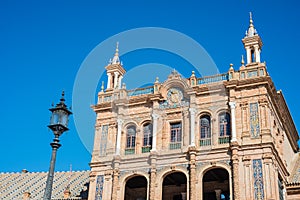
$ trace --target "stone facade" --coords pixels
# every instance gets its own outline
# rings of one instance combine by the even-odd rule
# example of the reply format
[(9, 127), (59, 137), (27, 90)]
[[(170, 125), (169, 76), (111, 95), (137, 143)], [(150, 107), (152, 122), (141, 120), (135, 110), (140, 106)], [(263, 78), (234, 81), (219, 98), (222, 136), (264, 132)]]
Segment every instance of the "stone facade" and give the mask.
[[(194, 71), (188, 79), (183, 78), (174, 70), (164, 82), (155, 81), (152, 86), (135, 90), (127, 90), (125, 85), (121, 83), (125, 71), (119, 59), (118, 48), (114, 57), (107, 67), (108, 81), (106, 91), (103, 86), (98, 95), (98, 103), (92, 107), (97, 115), (95, 127), (94, 147), (91, 164), (89, 200), (118, 200), (122, 199), (131, 200), (161, 200), (185, 199), (192, 200), (210, 199), (259, 200), (266, 199), (270, 200), (293, 199), (285, 189), (290, 188), (290, 194), (299, 195), (297, 185), (289, 184), (293, 170), (297, 169), (298, 157), (298, 134), (282, 93), (276, 90), (273, 82), (266, 69), (266, 64), (260, 61), (262, 42), (254, 27), (251, 17), (250, 25), (243, 42), (246, 52), (246, 64), (242, 58), (242, 63), (238, 70), (234, 70), (232, 64), (228, 72), (208, 77), (196, 77)], [(292, 185), (296, 189), (296, 193), (292, 191)]]

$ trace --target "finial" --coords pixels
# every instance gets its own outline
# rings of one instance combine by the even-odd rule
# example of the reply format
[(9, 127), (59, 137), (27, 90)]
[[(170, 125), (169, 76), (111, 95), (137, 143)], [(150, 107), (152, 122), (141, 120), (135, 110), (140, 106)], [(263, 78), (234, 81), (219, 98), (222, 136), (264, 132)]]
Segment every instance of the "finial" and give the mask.
[(233, 70), (233, 65), (234, 64), (230, 63), (230, 70)]
[(102, 81), (101, 92), (104, 92), (104, 81)]
[(116, 45), (116, 49), (115, 56), (119, 56), (118, 51), (119, 53), (119, 42), (117, 42)]
[(159, 77), (156, 77), (155, 83), (159, 83)]
[(195, 77), (195, 71), (192, 71), (192, 73), (191, 77)]
[(60, 101), (63, 102), (65, 102), (65, 97), (64, 99), (65, 93), (63, 89), (62, 94)]
[(122, 83), (122, 89), (126, 89), (126, 84), (124, 83)]
[(119, 42), (117, 42), (116, 47), (116, 49), (115, 54), (110, 64), (119, 64), (120, 63), (119, 54)]
[(254, 27), (252, 15), (252, 12), (249, 12), (249, 17), (250, 19), (249, 20), (250, 22), (248, 30), (246, 32), (246, 37), (251, 37), (258, 34), (257, 33), (257, 32)]
[(242, 54), (241, 59), (241, 63), (243, 67), (245, 62), (244, 60), (244, 56)]

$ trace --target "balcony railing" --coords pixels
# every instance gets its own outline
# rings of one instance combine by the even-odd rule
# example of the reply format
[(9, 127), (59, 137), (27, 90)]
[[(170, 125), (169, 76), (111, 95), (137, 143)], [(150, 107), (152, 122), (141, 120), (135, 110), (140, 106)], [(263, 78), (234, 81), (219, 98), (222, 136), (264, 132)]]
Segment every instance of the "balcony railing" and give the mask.
[(199, 144), (201, 146), (210, 146), (211, 144), (211, 138), (202, 138), (204, 139), (200, 139)]
[(145, 153), (150, 152), (150, 151), (152, 147), (150, 146), (146, 146), (142, 147), (142, 153)]
[(197, 84), (199, 85), (204, 84), (215, 83), (213, 82), (227, 81), (228, 79), (228, 74), (226, 73), (224, 74), (220, 74), (212, 76), (205, 77), (199, 78), (197, 80)]
[(135, 148), (126, 148), (125, 151), (125, 155), (128, 155), (135, 154)]
[(220, 136), (218, 139), (218, 143), (221, 144), (225, 144), (230, 142), (230, 136)]
[(139, 96), (147, 94), (152, 94), (154, 93), (154, 89), (152, 85), (151, 87), (141, 88), (140, 88), (133, 90), (129, 90), (128, 92), (128, 96), (132, 97), (133, 96)]
[(171, 150), (176, 149), (180, 149), (181, 147), (181, 142), (173, 142), (169, 144), (169, 149)]

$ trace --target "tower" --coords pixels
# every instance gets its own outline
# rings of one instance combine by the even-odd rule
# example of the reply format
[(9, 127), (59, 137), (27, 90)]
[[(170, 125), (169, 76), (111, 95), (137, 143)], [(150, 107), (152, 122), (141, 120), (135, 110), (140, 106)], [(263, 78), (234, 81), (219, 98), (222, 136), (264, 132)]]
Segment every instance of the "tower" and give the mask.
[(258, 35), (257, 31), (254, 27), (252, 16), (252, 14), (250, 11), (250, 22), (248, 30), (246, 32), (245, 36), (242, 40), (243, 43), (246, 50), (247, 65), (251, 63), (260, 63), (260, 57), (261, 49), (263, 44), (259, 35)]
[(120, 89), (122, 84), (121, 83), (123, 76), (125, 73), (126, 72), (122, 65), (122, 64), (119, 57), (119, 43), (117, 42), (115, 54), (113, 58), (114, 59), (110, 59), (109, 63), (105, 68), (107, 72), (108, 79), (107, 82), (107, 86), (106, 91), (117, 90), (115, 89)]

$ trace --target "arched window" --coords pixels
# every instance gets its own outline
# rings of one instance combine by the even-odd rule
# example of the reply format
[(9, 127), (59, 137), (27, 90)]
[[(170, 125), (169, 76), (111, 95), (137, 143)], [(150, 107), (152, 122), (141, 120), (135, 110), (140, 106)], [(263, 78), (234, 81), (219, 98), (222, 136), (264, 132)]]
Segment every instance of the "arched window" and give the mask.
[(152, 125), (151, 123), (147, 123), (143, 125), (143, 142), (142, 153), (150, 152), (152, 145)]
[(200, 118), (200, 146), (206, 146), (211, 145), (211, 119), (209, 115), (202, 115)]
[(202, 117), (201, 115), (200, 122), (200, 137), (203, 138), (210, 138), (211, 136), (211, 129), (210, 116), (208, 115), (203, 115)]
[(227, 112), (223, 112), (219, 114), (219, 144), (229, 143), (229, 138), (231, 134), (231, 129), (230, 116)]
[(125, 154), (133, 154), (135, 153), (136, 137), (136, 127), (132, 125), (131, 125), (127, 127), (126, 140), (126, 147)]
[(220, 114), (219, 115), (219, 122), (220, 136), (230, 136), (231, 134), (230, 117), (230, 115), (228, 113), (224, 112)]
[(143, 137), (144, 135), (143, 142), (143, 146), (151, 146), (152, 144), (152, 124), (148, 123), (144, 125), (143, 128)]

